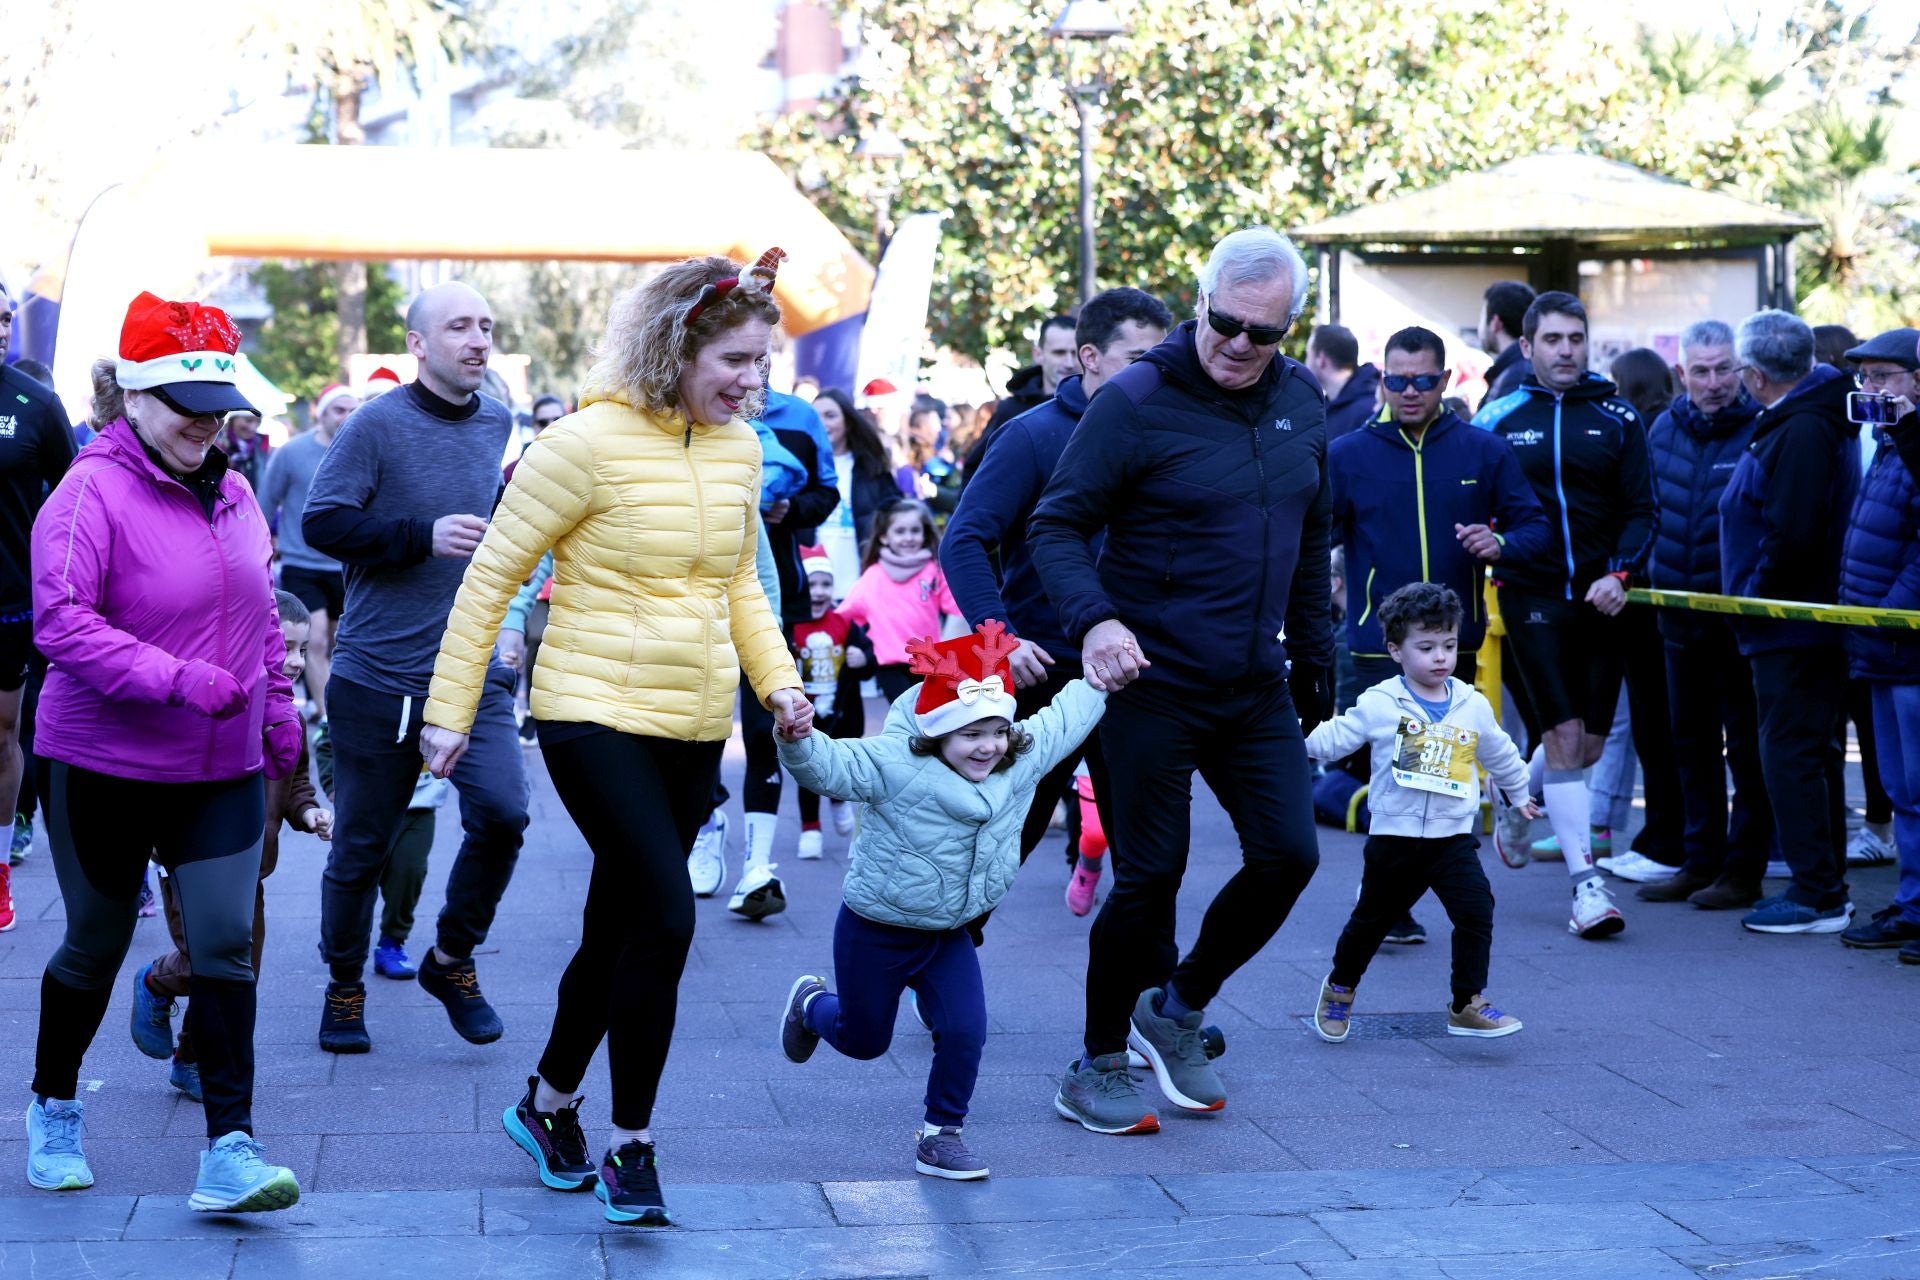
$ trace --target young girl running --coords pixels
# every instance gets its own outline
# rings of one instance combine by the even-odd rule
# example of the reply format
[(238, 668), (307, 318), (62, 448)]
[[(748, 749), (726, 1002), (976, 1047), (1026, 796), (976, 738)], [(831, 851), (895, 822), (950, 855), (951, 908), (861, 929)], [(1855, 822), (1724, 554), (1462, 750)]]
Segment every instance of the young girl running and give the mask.
[(822, 1038), (848, 1057), (871, 1060), (888, 1051), (902, 990), (911, 988), (936, 1037), (914, 1165), (921, 1174), (960, 1181), (987, 1177), (987, 1163), (969, 1151), (961, 1135), (987, 1032), (984, 992), (974, 943), (965, 926), (1004, 898), (1019, 868), (1019, 836), (1027, 807), (1042, 778), (1090, 733), (1105, 709), (1106, 695), (1075, 679), (1042, 712), (1018, 725), (1009, 655), (1018, 645), (999, 622), (987, 621), (975, 635), (944, 642), (910, 641), (911, 672), (925, 681), (894, 701), (880, 737), (847, 742), (820, 733), (780, 740), (781, 760), (800, 784), (834, 799), (859, 801), (865, 806), (853, 844), (833, 941), (837, 994), (817, 975), (804, 975), (794, 983), (782, 1014), (781, 1045), (791, 1061), (806, 1062)]
[(884, 696), (891, 702), (916, 682), (909, 668), (908, 642), (914, 636), (938, 636), (942, 615), (963, 616), (936, 558), (938, 535), (932, 513), (923, 502), (902, 498), (879, 510), (863, 559), (863, 572), (837, 611), (847, 619), (865, 626), (872, 640), (878, 667), (874, 675)]

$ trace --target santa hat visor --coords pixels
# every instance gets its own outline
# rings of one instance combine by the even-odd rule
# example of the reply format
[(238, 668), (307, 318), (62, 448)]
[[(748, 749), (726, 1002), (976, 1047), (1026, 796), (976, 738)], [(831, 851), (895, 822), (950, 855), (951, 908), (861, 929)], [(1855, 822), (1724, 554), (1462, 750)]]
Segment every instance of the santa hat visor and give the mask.
[(237, 411), (259, 413), (236, 388), (240, 334), (226, 313), (219, 308), (166, 301), (144, 291), (131, 303), (123, 325), (116, 365), (116, 381), (123, 390), (159, 391), (181, 409), (192, 414), (218, 414)]
[(917, 717), (922, 735), (926, 737), (940, 737), (986, 719), (1003, 718), (1012, 724), (1018, 717), (1017, 703), (1010, 683), (996, 675), (984, 681), (967, 681), (962, 683), (953, 699), (929, 711), (918, 713)]
[(123, 389), (156, 391), (163, 394), (175, 406), (192, 416), (213, 415), (241, 412), (262, 416), (257, 408), (242, 395), (233, 383), (208, 380), (179, 381), (145, 384), (130, 384), (120, 375), (119, 380)]

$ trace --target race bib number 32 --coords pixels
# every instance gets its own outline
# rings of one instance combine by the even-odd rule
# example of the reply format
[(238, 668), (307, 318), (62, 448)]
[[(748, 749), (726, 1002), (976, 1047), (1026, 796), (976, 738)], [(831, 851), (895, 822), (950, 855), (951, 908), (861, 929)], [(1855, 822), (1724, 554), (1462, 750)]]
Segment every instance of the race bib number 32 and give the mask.
[(1403, 715), (1400, 722), (1392, 775), (1397, 785), (1452, 797), (1470, 798), (1478, 794), (1477, 761), (1477, 732), (1454, 725), (1424, 722)]

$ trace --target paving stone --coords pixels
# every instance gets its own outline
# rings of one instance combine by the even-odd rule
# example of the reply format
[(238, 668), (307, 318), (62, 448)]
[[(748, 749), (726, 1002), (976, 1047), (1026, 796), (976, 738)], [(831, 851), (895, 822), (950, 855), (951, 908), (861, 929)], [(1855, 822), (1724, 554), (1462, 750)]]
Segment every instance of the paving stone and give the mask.
[(1410, 1168), (1186, 1175), (1158, 1179), (1168, 1194), (1191, 1214), (1298, 1214), (1321, 1210), (1425, 1208), (1467, 1204), (1519, 1203), (1525, 1201), (1478, 1170)]
[(0, 1198), (0, 1244), (70, 1241), (105, 1241), (121, 1239), (135, 1210), (136, 1197), (86, 1193), (36, 1192)]
[(367, 1193), (303, 1193), (299, 1202), (287, 1210), (241, 1218), (195, 1212), (188, 1207), (187, 1196), (142, 1196), (124, 1235), (127, 1240), (232, 1239), (236, 1220), (276, 1237), (355, 1238), (472, 1235), (480, 1234), (480, 1192), (468, 1190)]
[(1822, 1102), (1754, 1108), (1563, 1110), (1556, 1117), (1625, 1160), (1696, 1159), (1758, 1155), (1816, 1155), (1920, 1147), (1920, 1142)]
[[(373, 1085), (353, 1094), (354, 1105), (347, 1105), (347, 1090), (325, 1087), (257, 1089), (254, 1102), (255, 1133), (268, 1144), (285, 1134), (364, 1133), (372, 1116), (377, 1116), (379, 1125), (392, 1133), (471, 1132), (475, 1129), (474, 1085), (462, 1082), (439, 1082), (445, 1077), (435, 1076), (400, 1085)], [(168, 1131), (175, 1136), (203, 1135), (205, 1124), (202, 1109), (189, 1103), (175, 1112)]]
[(1887, 1154), (1883, 1155), (1805, 1157), (1797, 1161), (1803, 1165), (1860, 1191), (1920, 1198), (1920, 1154)]
[(1783, 1240), (1823, 1238), (1830, 1239), (1894, 1236), (1920, 1237), (1920, 1199), (1861, 1193), (1796, 1199), (1746, 1199), (1723, 1201), (1655, 1201), (1648, 1197), (1651, 1207), (1713, 1244), (1771, 1243)]
[(1457, 1106), (1456, 1091), (1480, 1089), (1497, 1094), (1503, 1106), (1549, 1111), (1564, 1105), (1568, 1098), (1580, 1098), (1585, 1105), (1614, 1106), (1658, 1105), (1661, 1099), (1647, 1088), (1605, 1068), (1589, 1064), (1567, 1064), (1550, 1071), (1515, 1071), (1510, 1064), (1495, 1065), (1451, 1063), (1443, 1066), (1392, 1067), (1371, 1065), (1343, 1070), (1339, 1063), (1328, 1067), (1341, 1081), (1342, 1085), (1386, 1112), (1415, 1114), (1450, 1111)]
[(1313, 1280), (1626, 1280), (1694, 1280), (1695, 1273), (1660, 1250), (1650, 1249), (1611, 1249), (1582, 1252), (1528, 1252), (1489, 1257), (1447, 1257), (1443, 1259), (1392, 1258), (1301, 1264)]
[(30, 1278), (34, 1280), (154, 1280), (228, 1280), (233, 1271), (237, 1242), (231, 1238), (188, 1241), (0, 1243), (0, 1276)]
[(1842, 1182), (1814, 1171), (1805, 1164), (1779, 1158), (1759, 1158), (1662, 1164), (1644, 1162), (1596, 1165), (1491, 1169), (1486, 1176), (1524, 1201), (1538, 1203), (1607, 1203), (1633, 1201), (1771, 1198), (1842, 1195), (1850, 1189)]
[(607, 1273), (613, 1280), (657, 1280), (661, 1277), (697, 1277), (701, 1280), (769, 1280), (852, 1280), (857, 1277), (884, 1276), (976, 1275), (982, 1273), (981, 1261), (955, 1228), (940, 1226), (758, 1231), (632, 1231), (604, 1238)]
[(1469, 1124), (1458, 1114), (1359, 1116), (1337, 1124), (1296, 1121), (1260, 1120), (1260, 1127), (1308, 1167), (1327, 1169), (1458, 1167), (1477, 1163), (1530, 1164), (1614, 1162), (1618, 1157), (1586, 1134), (1543, 1112), (1497, 1108), (1477, 1110)]
[(391, 1241), (376, 1239), (249, 1239), (241, 1243), (231, 1272), (232, 1280), (285, 1280), (290, 1275), (323, 1275), (329, 1280), (393, 1280), (397, 1270), (419, 1276), (510, 1276), (517, 1280), (590, 1280), (607, 1274), (598, 1236), (534, 1235), (499, 1237), (475, 1236), (409, 1238), (400, 1252)]
[(958, 1183), (922, 1177), (910, 1182), (826, 1183), (822, 1189), (839, 1224), (850, 1226), (912, 1224), (1095, 1220), (1169, 1215), (1181, 1211), (1151, 1178), (1142, 1176), (1122, 1177), (992, 1178), (980, 1183)]
[(979, 1252), (983, 1274), (1067, 1273), (1104, 1274), (1118, 1267), (1147, 1268), (1191, 1265), (1251, 1265), (1344, 1257), (1347, 1253), (1313, 1222), (1303, 1217), (1193, 1216), (1102, 1221), (1098, 1230), (1063, 1230), (1058, 1222), (976, 1224), (953, 1228)]
[[(792, 1182), (720, 1185), (669, 1185), (667, 1189), (676, 1229), (688, 1231), (724, 1231), (832, 1227), (837, 1223), (819, 1184)], [(587, 1193), (560, 1193), (544, 1187), (490, 1188), (480, 1193), (487, 1235), (596, 1233), (625, 1235), (634, 1229), (606, 1222), (599, 1202)]]
[(1576, 1205), (1519, 1205), (1349, 1212), (1321, 1211), (1311, 1217), (1355, 1257), (1416, 1257), (1539, 1252), (1568, 1252), (1694, 1243), (1693, 1234), (1640, 1204), (1584, 1204)]
[(1779, 1244), (1669, 1248), (1666, 1253), (1699, 1276), (1713, 1280), (1772, 1280), (1829, 1277), (1833, 1280), (1907, 1280), (1920, 1275), (1920, 1239), (1820, 1239)]

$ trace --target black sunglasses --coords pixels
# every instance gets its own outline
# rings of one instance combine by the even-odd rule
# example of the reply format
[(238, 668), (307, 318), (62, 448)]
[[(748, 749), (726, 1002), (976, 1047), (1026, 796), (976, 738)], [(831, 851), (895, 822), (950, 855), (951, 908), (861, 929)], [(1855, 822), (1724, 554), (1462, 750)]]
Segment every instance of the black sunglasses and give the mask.
[(1290, 324), (1275, 327), (1251, 325), (1218, 311), (1210, 298), (1206, 310), (1206, 317), (1211, 327), (1220, 335), (1230, 340), (1244, 333), (1255, 346), (1274, 346), (1284, 339), (1290, 328)]
[(1382, 378), (1382, 382), (1387, 391), (1395, 393), (1403, 392), (1410, 386), (1420, 393), (1431, 392), (1442, 385), (1446, 376), (1444, 372), (1415, 375), (1387, 375)]

